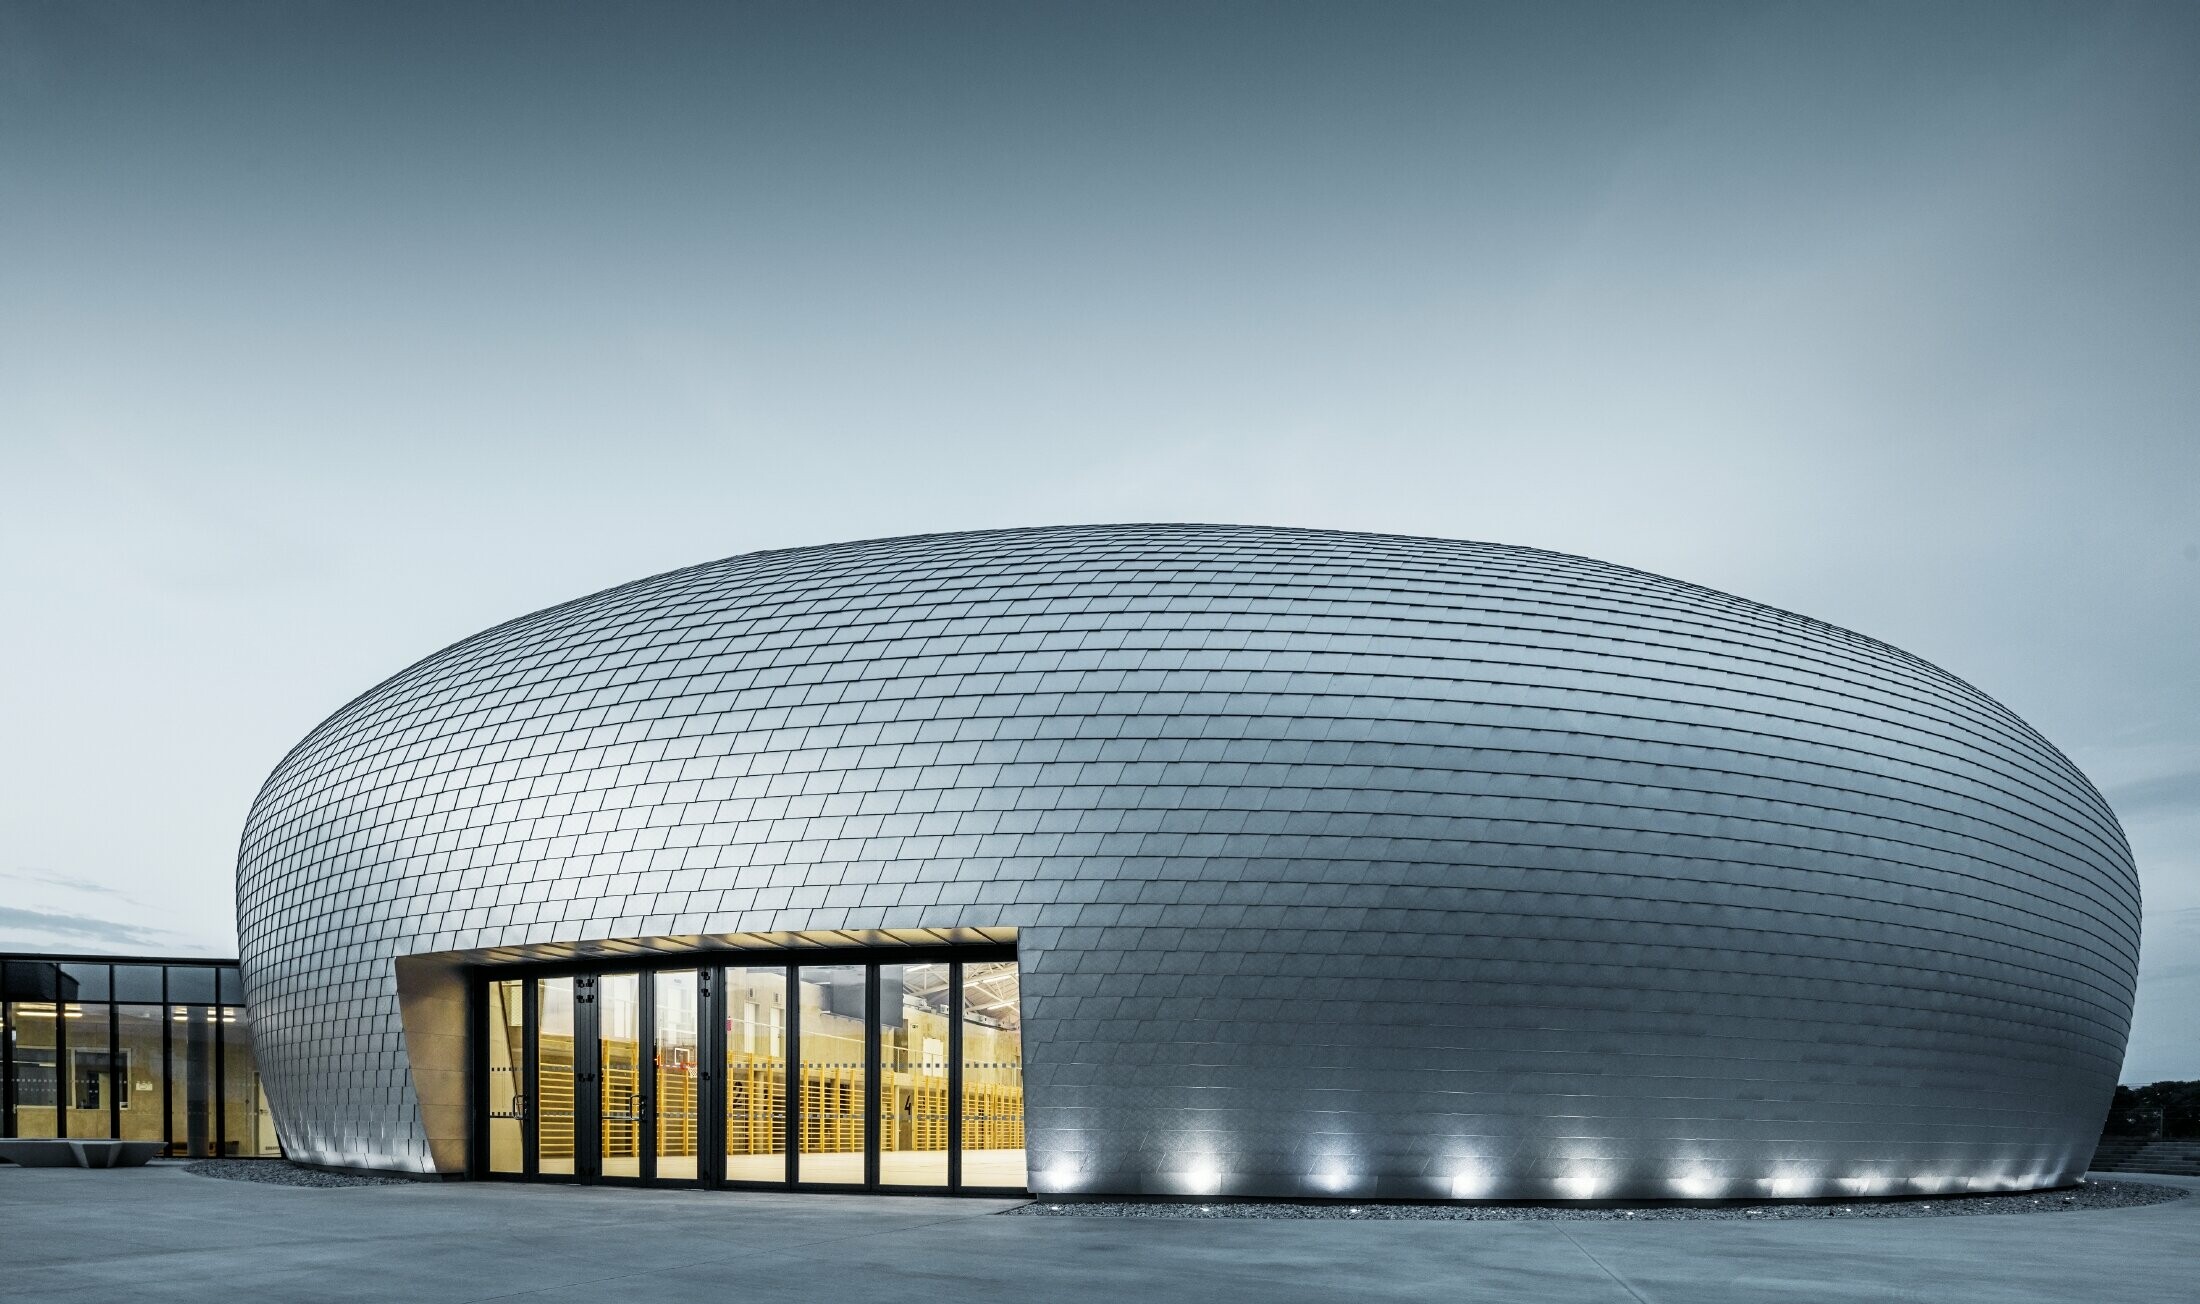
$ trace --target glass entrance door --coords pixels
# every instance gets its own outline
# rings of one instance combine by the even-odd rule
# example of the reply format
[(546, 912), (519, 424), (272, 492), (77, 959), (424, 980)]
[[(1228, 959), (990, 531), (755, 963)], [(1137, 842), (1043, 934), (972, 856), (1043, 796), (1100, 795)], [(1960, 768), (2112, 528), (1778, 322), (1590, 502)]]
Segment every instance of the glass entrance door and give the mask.
[(839, 952), (826, 961), (656, 967), (515, 977), (485, 973), (477, 988), (475, 1171), (479, 1174), (588, 1182), (1014, 1191), (1025, 1186), (1019, 982), (1015, 959), (981, 952), (920, 961)]
[(641, 975), (626, 973), (597, 976), (596, 1100), (598, 1105), (598, 1134), (597, 1175), (606, 1178), (642, 1178), (642, 1140), (646, 1109), (643, 1064)]
[(704, 1081), (701, 1054), (703, 974), (696, 970), (658, 971), (648, 976), (652, 991), (648, 1009), (651, 1030), (650, 1083), (654, 1176), (661, 1180), (697, 1181), (701, 1176)]
[(528, 1031), (528, 1044), (535, 1048), (536, 1082), (526, 1099), (534, 1119), (534, 1174), (553, 1176), (579, 1176), (580, 1137), (581, 1029), (580, 1011), (593, 1008), (593, 978), (560, 977), (537, 980), (533, 1024)]
[(728, 967), (721, 971), (723, 1054), (719, 1092), (722, 1102), (723, 1180), (744, 1183), (785, 1183), (788, 1171), (788, 1047), (792, 1036), (784, 966)]
[(484, 1046), (476, 1053), (483, 1084), (477, 1103), (484, 1173), (582, 1180), (691, 1182), (701, 1179), (704, 1076), (700, 1048), (708, 971), (612, 972), (491, 981), (484, 986)]

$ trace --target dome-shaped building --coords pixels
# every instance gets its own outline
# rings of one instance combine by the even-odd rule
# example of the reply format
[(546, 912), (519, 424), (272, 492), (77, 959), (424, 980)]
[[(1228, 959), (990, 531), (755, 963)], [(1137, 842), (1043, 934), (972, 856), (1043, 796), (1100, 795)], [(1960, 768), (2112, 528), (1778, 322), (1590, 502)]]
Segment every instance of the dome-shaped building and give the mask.
[(1699, 587), (1586, 559), (1490, 544), (1293, 529), (1140, 525), (997, 531), (762, 552), (651, 577), (509, 622), (426, 658), (337, 711), (274, 769), (243, 832), (237, 887), (243, 969), (269, 1095), (291, 1156), (328, 1165), (580, 1180), (1134, 1193), (1541, 1199), (1807, 1197), (2057, 1185), (2084, 1171), (2123, 1057), (2138, 949), (2140, 891), (2118, 822), (2082, 773), (2010, 711), (1937, 667), (1858, 634)]

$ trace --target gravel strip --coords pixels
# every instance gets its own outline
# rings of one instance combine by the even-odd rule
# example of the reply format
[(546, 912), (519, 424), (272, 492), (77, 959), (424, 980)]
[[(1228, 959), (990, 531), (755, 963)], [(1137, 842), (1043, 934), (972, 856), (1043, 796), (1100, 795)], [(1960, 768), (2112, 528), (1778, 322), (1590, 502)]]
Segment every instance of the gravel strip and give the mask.
[(411, 1179), (394, 1176), (375, 1176), (321, 1171), (274, 1159), (249, 1160), (201, 1160), (184, 1165), (184, 1171), (198, 1176), (292, 1187), (329, 1188), (407, 1184)]
[(2188, 1193), (2184, 1188), (2139, 1182), (2101, 1181), (2057, 1191), (1936, 1197), (1831, 1204), (1777, 1203), (1704, 1206), (1587, 1207), (1558, 1205), (1378, 1204), (1297, 1203), (1284, 1201), (1188, 1202), (1090, 1200), (1053, 1203), (1037, 1201), (1001, 1211), (1005, 1215), (1102, 1218), (1428, 1220), (1485, 1221), (1710, 1220), (1773, 1220), (1827, 1218), (1898, 1218), (2047, 1212), (2144, 1206), (2184, 1198)]

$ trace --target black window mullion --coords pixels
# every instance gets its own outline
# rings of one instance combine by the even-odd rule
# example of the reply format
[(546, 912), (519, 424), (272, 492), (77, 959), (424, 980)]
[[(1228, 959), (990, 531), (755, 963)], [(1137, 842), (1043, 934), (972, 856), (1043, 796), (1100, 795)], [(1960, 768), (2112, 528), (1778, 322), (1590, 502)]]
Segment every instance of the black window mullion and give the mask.
[[(119, 1019), (118, 1006), (112, 1000), (106, 1007), (108, 1015), (108, 1029), (109, 1137), (121, 1140), (121, 1108), (122, 1092), (128, 1088), (129, 1076), (121, 1071), (121, 1048), (119, 1044)], [(114, 990), (110, 979), (110, 995)]]
[(959, 1190), (962, 1185), (963, 1084), (963, 961), (957, 960), (949, 962), (948, 1034), (948, 1083), (949, 1107), (948, 1130), (948, 1185), (951, 1190)]
[(866, 1014), (864, 1034), (864, 1132), (865, 1142), (864, 1183), (867, 1188), (877, 1188), (881, 1179), (881, 1107), (882, 1097), (881, 1064), (882, 1012), (880, 1008), (881, 971), (878, 963), (866, 965)]
[(540, 1128), (539, 1123), (539, 980), (529, 978), (522, 981), (522, 1058), (520, 1085), (525, 1094), (521, 1114), (522, 1175), (532, 1179), (540, 1176), (539, 1161)]
[(69, 1058), (70, 1051), (67, 1033), (67, 1002), (62, 998), (58, 965), (53, 967), (57, 976), (54, 990), (55, 1042), (56, 1138), (67, 1138), (69, 1134), (68, 1123), (69, 1108), (74, 1088), (74, 1075)]
[(219, 991), (217, 986), (215, 1003), (209, 1007), (212, 1012), (214, 1065), (212, 1095), (210, 1105), (213, 1115), (212, 1125), (213, 1153), (216, 1158), (227, 1158), (226, 1117), (225, 1013), (226, 1008), (219, 1003)]
[(15, 1029), (12, 1004), (0, 1001), (0, 1137), (12, 1138), (16, 1136), (16, 1112), (14, 1055)]
[(716, 966), (698, 966), (697, 1058), (698, 1090), (696, 1094), (697, 1124), (697, 1182), (707, 1190), (721, 1184), (724, 1153), (723, 1131), (725, 1118), (724, 1081), (724, 982), (722, 970)]
[(786, 1031), (785, 1078), (785, 1109), (787, 1181), (793, 1185), (799, 1178), (799, 1154), (802, 1105), (801, 1098), (801, 1006), (799, 990), (800, 965), (789, 965), (785, 971)]
[(165, 970), (164, 970), (161, 1008), (162, 1044), (161, 1080), (162, 1084), (162, 1120), (163, 1156), (172, 1155), (175, 1147), (173, 1102), (174, 1084), (173, 1024), (175, 1008), (166, 1002)]
[(574, 977), (575, 1051), (574, 1055), (575, 1181), (589, 1183), (600, 1180), (602, 1142), (601, 1091), (602, 1056), (597, 1008), (597, 976), (583, 973)]
[(642, 972), (637, 977), (639, 1015), (638, 1025), (637, 1070), (639, 1093), (638, 1116), (636, 1120), (639, 1180), (650, 1182), (655, 1180), (659, 1130), (656, 1106), (656, 1094), (658, 1073), (655, 1019), (656, 976), (654, 972)]
[(466, 1084), (465, 1088), (468, 1122), (465, 1152), (468, 1178), (478, 1180), (490, 1177), (493, 1162), (491, 1134), (495, 1125), (491, 1118), (491, 1080), (493, 1076), (489, 1062), (492, 1050), (487, 1014), (491, 983), (481, 971), (475, 969), (467, 974), (465, 1021), (467, 1028)]

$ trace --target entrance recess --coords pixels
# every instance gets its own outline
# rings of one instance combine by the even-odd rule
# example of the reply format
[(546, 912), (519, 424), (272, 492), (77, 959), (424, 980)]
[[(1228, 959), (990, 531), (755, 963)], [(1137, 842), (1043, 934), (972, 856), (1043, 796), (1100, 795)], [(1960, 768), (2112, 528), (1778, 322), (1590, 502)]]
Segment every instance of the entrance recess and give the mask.
[(1026, 1187), (1017, 961), (1003, 948), (961, 947), (946, 951), (842, 952), (794, 961), (705, 965), (692, 955), (641, 966), (534, 966), (479, 971), (473, 1172), (485, 1176), (592, 1182), (856, 1189), (1014, 1191)]

